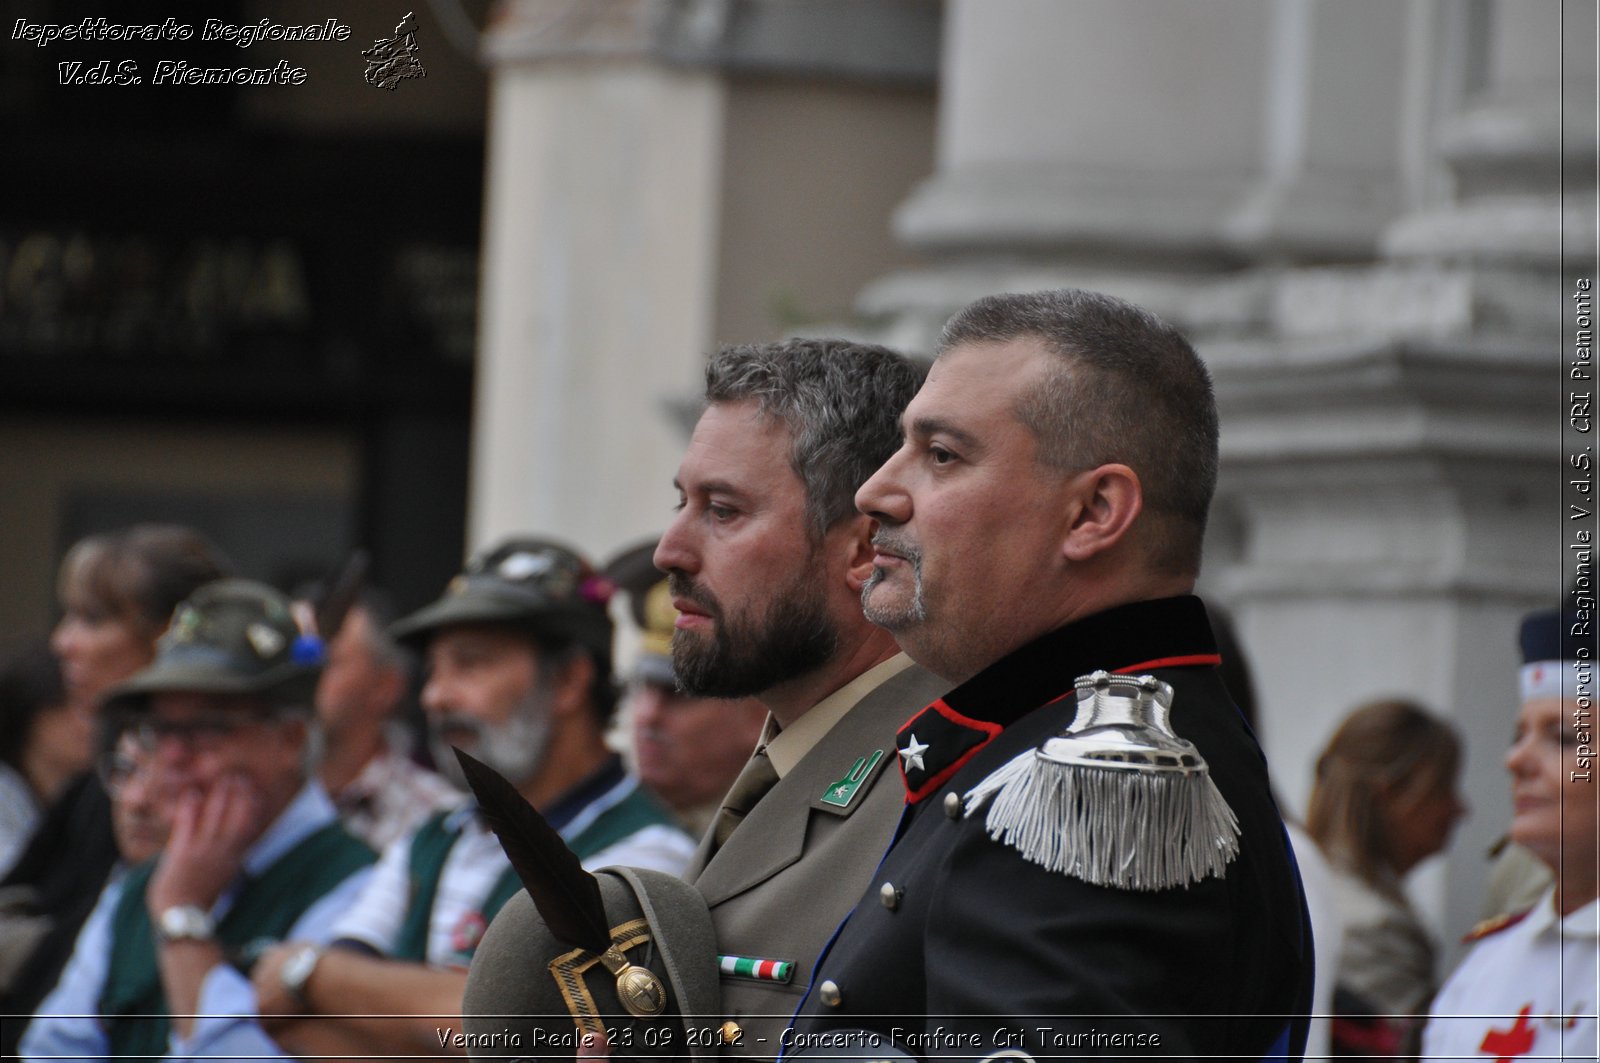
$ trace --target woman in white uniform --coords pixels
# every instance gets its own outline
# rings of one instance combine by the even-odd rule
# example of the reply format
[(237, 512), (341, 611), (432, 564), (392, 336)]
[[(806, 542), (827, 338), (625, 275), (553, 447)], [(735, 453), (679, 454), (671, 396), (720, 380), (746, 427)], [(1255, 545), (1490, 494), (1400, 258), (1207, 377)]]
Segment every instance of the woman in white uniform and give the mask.
[(1554, 610), (1528, 617), (1523, 626), (1522, 702), (1507, 763), (1514, 807), (1510, 836), (1551, 868), (1555, 883), (1529, 911), (1480, 926), (1472, 935), (1477, 943), (1435, 999), (1422, 1044), (1426, 1059), (1597, 1059), (1597, 1011), (1600, 983), (1600, 876), (1596, 876), (1600, 829), (1600, 785), (1594, 760), (1596, 675), (1593, 634), (1573, 637), (1574, 612), (1564, 619)]

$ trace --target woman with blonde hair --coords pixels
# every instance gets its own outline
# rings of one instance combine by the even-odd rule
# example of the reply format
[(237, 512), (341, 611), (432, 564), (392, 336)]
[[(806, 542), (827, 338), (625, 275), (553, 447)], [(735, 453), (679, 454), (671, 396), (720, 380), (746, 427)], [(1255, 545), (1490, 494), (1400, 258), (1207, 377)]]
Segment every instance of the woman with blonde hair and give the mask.
[(1337, 967), (1333, 1040), (1336, 1054), (1395, 1056), (1414, 1046), (1420, 1022), (1437, 987), (1434, 942), (1407, 900), (1402, 884), (1406, 875), (1423, 860), (1441, 851), (1465, 808), (1455, 789), (1461, 761), (1460, 743), (1452, 727), (1413, 702), (1390, 698), (1361, 706), (1349, 713), (1319, 758), (1306, 826), (1334, 871), (1335, 896), (1346, 927)]

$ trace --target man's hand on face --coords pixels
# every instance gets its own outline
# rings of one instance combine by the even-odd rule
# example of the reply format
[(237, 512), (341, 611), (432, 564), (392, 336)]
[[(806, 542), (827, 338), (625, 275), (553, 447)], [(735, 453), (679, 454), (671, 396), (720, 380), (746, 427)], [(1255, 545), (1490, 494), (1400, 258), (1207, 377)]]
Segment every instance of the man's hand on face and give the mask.
[(241, 776), (229, 775), (224, 777), (206, 791), (191, 789), (178, 796), (171, 833), (151, 879), (146, 899), (153, 918), (172, 906), (193, 905), (209, 911), (226, 888), (239, 875), (245, 853), (259, 834), (264, 798), (251, 783)]

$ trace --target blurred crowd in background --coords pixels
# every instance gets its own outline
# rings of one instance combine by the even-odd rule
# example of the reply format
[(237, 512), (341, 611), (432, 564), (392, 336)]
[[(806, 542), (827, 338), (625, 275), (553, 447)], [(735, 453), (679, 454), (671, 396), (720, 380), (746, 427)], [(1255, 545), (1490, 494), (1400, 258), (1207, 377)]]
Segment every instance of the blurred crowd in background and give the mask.
[[(516, 538), (475, 556), (432, 606), (398, 619), (359, 552), (323, 582), (278, 590), (245, 580), (201, 532), (177, 525), (141, 525), (89, 536), (68, 551), (58, 576), (60, 619), (51, 632), (7, 650), (0, 673), (0, 967), (5, 1013), (29, 1015), (73, 972), (67, 966), (103, 890), (151, 871), (180, 820), (185, 845), (204, 837), (194, 791), (245, 771), (225, 766), (207, 781), (197, 764), (247, 726), (300, 706), (306, 718), (285, 792), (318, 791), (368, 855), (351, 866), (367, 893), (326, 932), (382, 956), (452, 971), (441, 1001), (459, 1000), (460, 973), (493, 910), (492, 904), (460, 904), (448, 931), (394, 927), (408, 899), (369, 886), (365, 864), (416, 861), (429, 829), (462, 832), (459, 810), (469, 804), (450, 746), (459, 743), (518, 783), (554, 821), (584, 820), (564, 833), (580, 856), (680, 872), (761, 734), (767, 713), (757, 701), (690, 698), (676, 687), (670, 643), (676, 614), (649, 540), (596, 567), (562, 543)], [(1394, 698), (1353, 707), (1317, 759), (1307, 822), (1290, 825), (1316, 926), (1320, 997), (1313, 1051), (1396, 1058), (1418, 1052), (1430, 1004), (1449, 972), (1438, 969), (1437, 944), (1404, 889), (1408, 874), (1443, 847), (1467, 809), (1457, 790), (1464, 748), (1453, 727), (1423, 705)], [(1510, 749), (1473, 751), (1504, 758), (1516, 797), (1506, 840), (1493, 854), (1484, 917), (1524, 912), (1554, 886), (1571, 907), (1594, 902), (1594, 805), (1562, 801), (1562, 759), (1576, 741), (1562, 711), (1560, 676), (1581, 653), (1552, 610), (1523, 624), (1523, 702)], [(1256, 714), (1247, 656), (1225, 615), (1215, 612), (1230, 686), (1249, 719)], [(180, 712), (184, 690), (206, 698), (255, 697), (273, 713)], [(522, 684), (489, 675), (516, 651), (530, 655)], [(486, 831), (481, 858), (491, 878), (506, 874), (502, 856)], [(632, 819), (594, 834), (593, 817), (626, 806)], [(246, 991), (260, 956), (233, 957)], [(23, 1023), (7, 1023), (4, 1052), (16, 1052)], [(330, 1051), (356, 1051), (354, 1044), (298, 1041)], [(619, 623), (630, 650), (616, 669)], [(1502, 917), (1476, 932), (1489, 937), (1510, 922)], [(267, 812), (288, 816), (288, 798)], [(1503, 807), (1475, 812), (1505, 820)]]
[[(204, 587), (252, 586), (202, 533), (178, 525), (141, 525), (90, 536), (69, 550), (59, 573), (60, 620), (51, 632), (7, 648), (0, 670), (0, 876), (0, 951), (5, 1013), (29, 1015), (61, 977), (80, 931), (106, 884), (153, 860), (166, 844), (183, 788), (195, 785), (187, 761), (217, 736), (200, 727), (151, 728), (140, 713), (120, 713), (110, 704), (131, 679), (151, 674), (174, 610)], [(662, 576), (650, 562), (654, 541), (623, 552), (602, 572), (558, 544), (522, 539), (493, 555), (505, 585), (552, 589), (551, 559), (584, 572), (585, 615), (526, 627), (522, 614), (496, 615), (495, 622), (559, 651), (579, 628), (593, 670), (590, 741), (580, 748), (556, 734), (518, 746), (517, 737), (496, 733), (477, 753), (517, 778), (519, 755), (554, 781), (544, 787), (554, 799), (602, 775), (624, 773), (611, 749), (628, 751), (627, 774), (642, 781), (660, 808), (664, 846), (609, 853), (603, 863), (652, 863), (677, 873), (755, 744), (766, 713), (754, 700), (695, 699), (677, 691), (669, 653), (674, 611)], [(306, 707), (315, 709), (305, 763), (347, 830), (378, 854), (408, 837), (431, 816), (466, 803), (448, 742), (516, 703), (483, 707), (451, 661), (418, 667), (434, 633), (423, 610), (422, 646), (394, 638), (395, 613), (359, 553), (325, 581), (287, 589), (284, 595), (309, 666), (321, 671)], [(611, 675), (612, 595), (636, 647), (625, 674)], [(473, 616), (445, 616), (445, 636), (494, 630)], [(6, 1023), (5, 1052), (15, 1052), (23, 1023)], [(626, 710), (614, 713), (619, 692)]]

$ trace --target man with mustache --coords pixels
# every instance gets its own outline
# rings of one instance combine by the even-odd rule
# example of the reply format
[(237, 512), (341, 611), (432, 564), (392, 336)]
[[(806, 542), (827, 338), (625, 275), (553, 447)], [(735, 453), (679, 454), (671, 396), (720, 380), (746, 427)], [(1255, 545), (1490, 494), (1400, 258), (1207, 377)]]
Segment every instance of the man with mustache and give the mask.
[[(460, 747), (506, 777), (540, 811), (589, 868), (626, 865), (680, 874), (692, 852), (692, 842), (673, 824), (671, 815), (637, 786), (602, 740), (617, 698), (611, 678), (610, 584), (568, 547), (544, 540), (516, 538), (472, 558), (438, 601), (393, 625), (392, 634), (425, 650), (428, 672), (421, 698), (436, 763), (465, 790), (451, 746)], [(433, 816), (385, 852), (369, 888), (335, 928), (335, 946), (325, 950), (311, 945), (287, 945), (266, 957), (254, 972), (264, 1014), (315, 1015), (315, 1021), (278, 1020), (279, 1041), (302, 1054), (434, 1053), (446, 1049), (437, 1032), (459, 1016), (468, 963), (485, 928), (503, 903), (521, 887), (493, 834), (469, 805)]]
[(656, 566), (667, 573), (677, 618), (672, 643), (673, 667), (681, 687), (690, 694), (728, 698), (754, 696), (769, 710), (760, 745), (728, 794), (687, 875), (707, 901), (721, 954), (724, 1020), (719, 1050), (732, 1057), (774, 1058), (787, 1020), (810, 981), (812, 960), (867, 881), (900, 813), (901, 797), (891, 764), (895, 727), (943, 689), (941, 683), (909, 662), (890, 637), (863, 618), (858, 595), (872, 568), (872, 521), (854, 510), (853, 492), (896, 446), (898, 416), (920, 384), (921, 372), (909, 360), (882, 348), (836, 340), (796, 340), (725, 348), (707, 364), (704, 413), (678, 470), (679, 511), (656, 549)]
[(786, 1038), (795, 1055), (1037, 1059), (1109, 1054), (1169, 1058), (1298, 1058), (1303, 1050), (1311, 984), (1311, 943), (1303, 896), (1260, 751), (1218, 675), (1218, 650), (1194, 585), (1217, 467), (1218, 423), (1209, 374), (1184, 337), (1148, 312), (1105, 295), (1066, 290), (982, 298), (947, 323), (927, 382), (904, 413), (902, 445), (856, 494), (859, 509), (882, 523), (863, 599), (866, 615), (953, 688), (902, 725), (896, 745), (907, 813), (861, 900), (819, 960), (811, 990)]
[(655, 568), (652, 559), (659, 539), (652, 539), (622, 553), (607, 565), (605, 571), (627, 595), (631, 614), (638, 626), (639, 639), (624, 705), (631, 742), (630, 763), (641, 784), (666, 805), (693, 836), (702, 836), (715, 818), (724, 796), (753, 751), (766, 720), (766, 708), (753, 698), (732, 699), (696, 697), (681, 690), (672, 663), (671, 644), (678, 612), (672, 606), (667, 577)]

